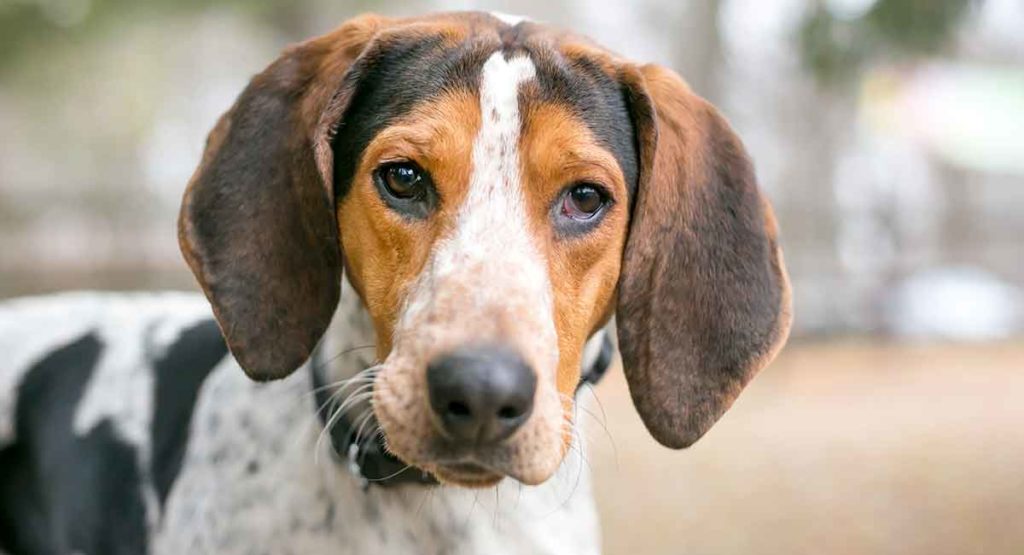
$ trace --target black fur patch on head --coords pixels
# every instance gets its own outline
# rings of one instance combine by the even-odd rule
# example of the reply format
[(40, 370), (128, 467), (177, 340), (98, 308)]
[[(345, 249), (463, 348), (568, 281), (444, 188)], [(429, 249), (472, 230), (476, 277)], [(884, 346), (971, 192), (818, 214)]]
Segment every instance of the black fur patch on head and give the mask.
[(486, 56), (496, 48), (487, 48), (486, 44), (468, 42), (456, 48), (443, 44), (441, 37), (419, 38), (404, 40), (393, 40), (365, 56), (345, 79), (355, 79), (353, 96), (337, 130), (333, 144), (335, 198), (339, 200), (347, 193), (365, 148), (380, 131), (425, 101), (449, 91), (478, 89), (480, 71)]
[(631, 196), (635, 193), (639, 174), (639, 166), (635, 128), (626, 98), (626, 91), (621, 83), (607, 74), (596, 63), (583, 58), (571, 61), (549, 48), (528, 46), (527, 49), (536, 67), (540, 101), (566, 105), (590, 130), (598, 141), (613, 154), (622, 171), (627, 189)]
[(200, 388), (211, 371), (227, 354), (227, 348), (214, 319), (207, 319), (183, 331), (178, 339), (154, 365), (155, 376), (154, 409), (151, 431), (152, 442), (151, 475), (160, 501), (163, 505), (181, 469), (190, 431), (191, 419)]
[(566, 105), (591, 130), (598, 141), (613, 154), (622, 169), (628, 191), (632, 196), (637, 186), (639, 166), (635, 131), (623, 84), (605, 73), (597, 64), (584, 60), (568, 61), (543, 38), (545, 31), (543, 26), (526, 22), (513, 26), (502, 25), (497, 34), (479, 33), (455, 48), (443, 43), (441, 37), (392, 39), (386, 44), (378, 46), (353, 67), (346, 79), (353, 80), (354, 93), (333, 140), (335, 198), (341, 200), (348, 190), (365, 148), (379, 132), (424, 101), (449, 91), (462, 89), (475, 92), (479, 89), (482, 66), (499, 48), (507, 59), (520, 55), (527, 55), (536, 66), (539, 89), (539, 98), (521, 97), (521, 102), (541, 101)]
[(76, 435), (73, 428), (74, 415), (99, 360), (103, 347), (95, 335), (89, 334), (48, 355), (29, 370), (19, 388), (16, 406), (16, 442), (0, 452), (0, 548), (15, 555), (26, 553), (144, 554), (147, 549), (147, 525), (141, 490), (142, 483), (134, 449), (119, 438), (110, 420), (103, 420), (84, 436)]

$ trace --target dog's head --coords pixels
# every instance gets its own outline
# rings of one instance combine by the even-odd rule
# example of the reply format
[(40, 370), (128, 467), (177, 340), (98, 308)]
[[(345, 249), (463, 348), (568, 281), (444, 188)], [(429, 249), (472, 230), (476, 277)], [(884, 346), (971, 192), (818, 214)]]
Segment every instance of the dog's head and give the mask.
[(380, 369), (375, 378), (373, 407), (392, 453), (448, 482), (487, 486), (506, 474), (527, 483), (541, 483), (557, 469), (571, 441), (567, 424), (580, 372), (581, 351), (588, 338), (615, 314), (624, 366), (635, 405), (653, 437), (669, 447), (684, 448), (702, 436), (785, 341), (790, 321), (789, 290), (771, 209), (759, 192), (744, 148), (721, 115), (666, 68), (627, 62), (583, 39), (530, 21), (511, 24), (489, 14), (450, 14), (413, 19), (357, 18), (323, 36), (292, 47), (253, 80), (210, 135), (203, 159), (185, 194), (180, 221), (181, 249), (209, 299), (233, 354), (251, 378), (279, 379), (303, 364), (324, 332), (336, 307), (343, 268), (374, 320)]

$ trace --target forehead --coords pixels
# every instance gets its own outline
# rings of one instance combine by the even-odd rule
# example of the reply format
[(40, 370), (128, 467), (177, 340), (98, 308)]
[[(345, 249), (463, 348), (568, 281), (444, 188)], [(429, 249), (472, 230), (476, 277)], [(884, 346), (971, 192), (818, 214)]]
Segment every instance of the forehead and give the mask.
[[(478, 98), (484, 79), (502, 79), (501, 75), (483, 71), (487, 61), (499, 52), (505, 59), (526, 58), (532, 70), (527, 81), (507, 80), (487, 86), (516, 87), (520, 114), (543, 114), (542, 106), (556, 106), (572, 116), (590, 131), (590, 136), (611, 153), (620, 167), (627, 187), (632, 191), (637, 178), (636, 140), (625, 92), (607, 61), (576, 47), (576, 40), (540, 24), (524, 21), (512, 25), (487, 14), (459, 14), (439, 17), (425, 31), (421, 26), (408, 33), (395, 32), (381, 38), (354, 70), (354, 90), (334, 142), (336, 199), (345, 195), (365, 148), (383, 130), (424, 104), (455, 93), (468, 93)], [(521, 125), (544, 126), (544, 121), (528, 121), (524, 118)]]

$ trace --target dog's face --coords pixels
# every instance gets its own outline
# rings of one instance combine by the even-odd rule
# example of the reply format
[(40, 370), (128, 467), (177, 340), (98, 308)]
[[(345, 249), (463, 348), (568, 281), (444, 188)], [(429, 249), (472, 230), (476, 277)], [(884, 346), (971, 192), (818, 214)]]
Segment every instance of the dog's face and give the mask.
[[(341, 241), (350, 280), (362, 296), (377, 325), (378, 356), (383, 362), (375, 389), (374, 409), (393, 453), (435, 473), (441, 480), (489, 482), (497, 477), (494, 469), (527, 482), (540, 482), (556, 469), (570, 438), (566, 422), (579, 376), (581, 350), (589, 335), (605, 323), (611, 313), (627, 226), (629, 198), (626, 181), (635, 182), (637, 165), (630, 116), (623, 96), (613, 81), (587, 82), (585, 70), (555, 66), (552, 45), (511, 37), (514, 47), (502, 49), (502, 32), (513, 32), (497, 23), (474, 32), (453, 23), (453, 42), (409, 59), (382, 60), (363, 81), (344, 118), (382, 122), (364, 138), (339, 134), (334, 144), (335, 160), (342, 151), (358, 163), (351, 168), (335, 166), (335, 184), (346, 183), (338, 208)], [(506, 441), (486, 441), (487, 430), (479, 430), (475, 443), (445, 432), (446, 407), (434, 410), (427, 370), (433, 362), (467, 350), (506, 350), (533, 374), (532, 407), (517, 433)], [(571, 79), (581, 88), (570, 97), (555, 88)], [(438, 72), (434, 85), (423, 85), (423, 73)], [(389, 97), (408, 94), (409, 103), (389, 103)], [(491, 365), (484, 373), (514, 372)], [(464, 401), (467, 410), (492, 410)], [(614, 145), (625, 145), (617, 158)]]
[(373, 318), (378, 340), (373, 406), (390, 451), (448, 483), (489, 486), (506, 474), (526, 483), (541, 483), (555, 472), (571, 441), (569, 424), (583, 345), (616, 312), (622, 352), (633, 398), (650, 431), (664, 444), (678, 448), (694, 442), (724, 412), (749, 378), (775, 355), (789, 328), (788, 287), (770, 210), (759, 194), (741, 145), (720, 116), (666, 69), (629, 64), (579, 38), (528, 21), (512, 25), (486, 14), (451, 14), (411, 20), (387, 20), (369, 15), (349, 22), (332, 33), (294, 47), (256, 78), (216, 127), (183, 204), (180, 235), (184, 253), (208, 295), (234, 355), (254, 379), (286, 376), (305, 360), (325, 329), (336, 304), (342, 268)]

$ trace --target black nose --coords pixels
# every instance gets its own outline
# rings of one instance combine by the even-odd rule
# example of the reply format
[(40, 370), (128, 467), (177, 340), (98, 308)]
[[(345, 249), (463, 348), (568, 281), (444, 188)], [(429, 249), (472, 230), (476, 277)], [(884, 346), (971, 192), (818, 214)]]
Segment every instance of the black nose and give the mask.
[(501, 346), (460, 348), (435, 358), (428, 366), (427, 379), (431, 407), (440, 419), (444, 432), (456, 441), (477, 444), (496, 442), (506, 438), (527, 420), (532, 410), (536, 381), (535, 373), (515, 351)]

